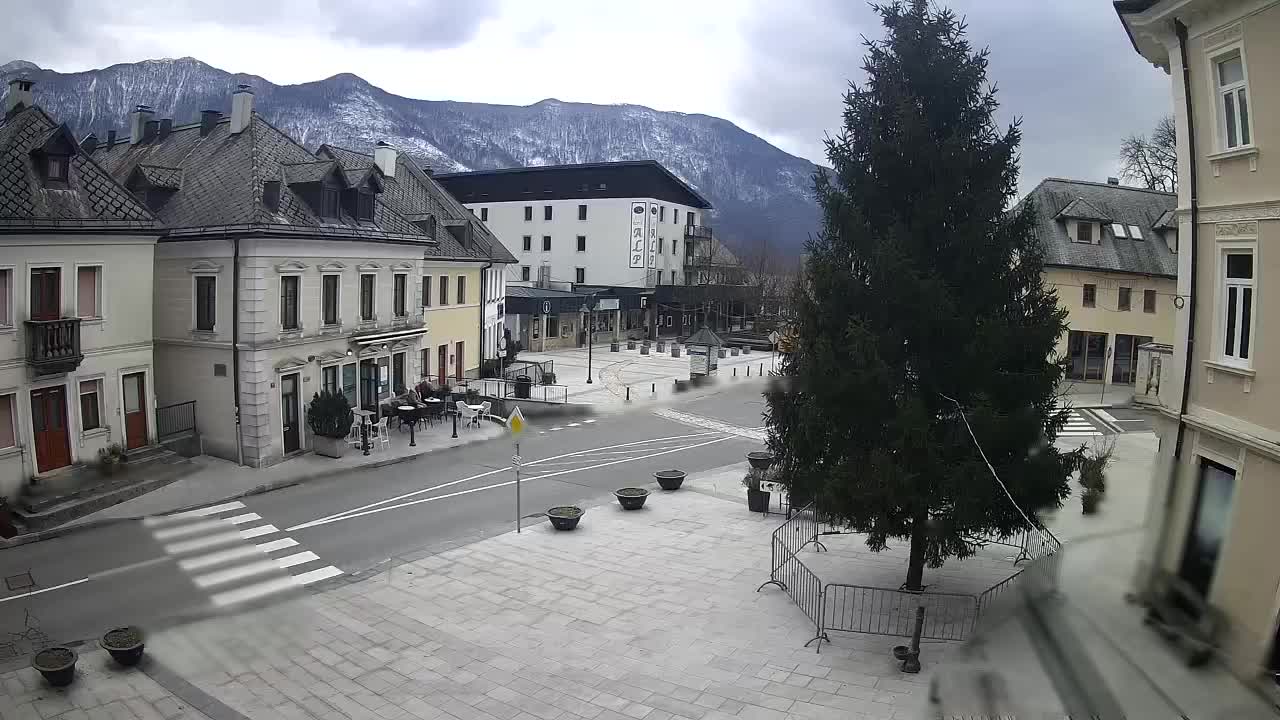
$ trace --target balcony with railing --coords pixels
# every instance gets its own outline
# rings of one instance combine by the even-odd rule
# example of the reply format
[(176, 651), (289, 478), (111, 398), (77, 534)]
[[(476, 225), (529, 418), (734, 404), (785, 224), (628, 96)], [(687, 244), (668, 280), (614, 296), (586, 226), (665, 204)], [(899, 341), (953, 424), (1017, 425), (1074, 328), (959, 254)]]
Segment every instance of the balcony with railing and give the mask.
[(713, 229), (711, 226), (691, 225), (686, 225), (684, 231), (684, 237), (687, 239), (711, 239), (713, 235)]
[(81, 349), (81, 318), (61, 318), (49, 320), (28, 320), (24, 322), (27, 345), (27, 362), (35, 371), (37, 375), (59, 374), (69, 372), (77, 368), (84, 358)]

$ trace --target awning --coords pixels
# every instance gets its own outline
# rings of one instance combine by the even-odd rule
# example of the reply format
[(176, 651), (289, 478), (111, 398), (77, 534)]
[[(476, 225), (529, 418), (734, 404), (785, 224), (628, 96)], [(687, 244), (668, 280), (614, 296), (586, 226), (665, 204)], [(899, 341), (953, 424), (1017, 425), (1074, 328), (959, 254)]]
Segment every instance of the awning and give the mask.
[(352, 337), (352, 342), (360, 346), (383, 343), (393, 340), (399, 340), (421, 335), (426, 334), (429, 330), (428, 326), (423, 326), (409, 329), (398, 330), (356, 337)]

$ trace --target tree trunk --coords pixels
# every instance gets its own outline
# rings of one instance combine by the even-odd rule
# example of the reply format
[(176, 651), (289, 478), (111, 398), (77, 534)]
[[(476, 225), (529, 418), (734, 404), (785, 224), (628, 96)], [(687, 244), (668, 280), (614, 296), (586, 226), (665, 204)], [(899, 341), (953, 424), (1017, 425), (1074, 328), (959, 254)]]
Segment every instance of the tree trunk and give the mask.
[(928, 540), (927, 522), (928, 518), (927, 511), (918, 511), (912, 521), (911, 542), (908, 571), (905, 586), (905, 590), (918, 591), (923, 590), (923, 575), (925, 564), (925, 553)]

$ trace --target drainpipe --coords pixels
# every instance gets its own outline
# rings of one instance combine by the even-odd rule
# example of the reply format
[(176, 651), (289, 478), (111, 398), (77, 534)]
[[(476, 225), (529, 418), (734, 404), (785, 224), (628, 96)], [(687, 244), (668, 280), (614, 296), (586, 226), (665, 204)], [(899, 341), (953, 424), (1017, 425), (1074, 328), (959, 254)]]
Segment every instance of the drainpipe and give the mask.
[(487, 285), (487, 271), (494, 265), (491, 260), (483, 266), (480, 278), (480, 301), (479, 346), (480, 365), (478, 369), (478, 376), (483, 376), (483, 370), (485, 358), (485, 338), (486, 334), (485, 321), (485, 317), (487, 306), (486, 283)]
[[(1179, 54), (1182, 66), (1182, 83), (1187, 121), (1186, 135), (1188, 144), (1189, 170), (1190, 249), (1191, 257), (1189, 282), (1190, 296), (1187, 301), (1188, 317), (1188, 328), (1184, 360), (1184, 373), (1182, 381), (1182, 393), (1178, 412), (1176, 440), (1164, 498), (1166, 512), (1162, 513), (1155, 546), (1158, 553), (1165, 545), (1170, 526), (1167, 510), (1174, 500), (1180, 462), (1184, 445), (1186, 426), (1184, 417), (1188, 410), (1194, 342), (1197, 296), (1198, 206), (1197, 158), (1190, 69), (1188, 64), (1187, 41), (1187, 28), (1181, 20), (1174, 20), (1174, 26), (1179, 46)], [(1159, 566), (1159, 558), (1152, 558), (1153, 565)]]
[(233, 277), (232, 300), (232, 326), (233, 338), (232, 351), (233, 369), (232, 374), (234, 386), (233, 398), (237, 447), (237, 465), (244, 465), (241, 413), (240, 365), (238, 348), (239, 334), (238, 312), (239, 308), (240, 250), (240, 237), (233, 237)]

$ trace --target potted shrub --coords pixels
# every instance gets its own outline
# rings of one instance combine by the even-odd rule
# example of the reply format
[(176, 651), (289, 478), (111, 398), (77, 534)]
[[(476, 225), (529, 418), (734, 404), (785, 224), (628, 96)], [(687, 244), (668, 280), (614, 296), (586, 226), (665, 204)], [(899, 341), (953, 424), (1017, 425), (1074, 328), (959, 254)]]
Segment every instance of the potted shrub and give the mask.
[(110, 476), (118, 472), (126, 458), (125, 452), (122, 446), (118, 443), (114, 443), (99, 449), (97, 455), (98, 460), (97, 465), (100, 472), (104, 475)]
[(354, 416), (347, 399), (342, 393), (326, 391), (315, 394), (307, 409), (307, 423), (314, 437), (314, 447), (316, 452), (321, 455), (338, 459), (344, 455), (348, 447), (345, 439), (350, 431)]
[(1105, 474), (1114, 453), (1114, 444), (1110, 444), (1100, 449), (1086, 449), (1079, 461), (1079, 483), (1083, 489), (1081, 497), (1083, 514), (1090, 515), (1095, 514), (1106, 490), (1106, 479)]
[(630, 487), (617, 489), (614, 494), (623, 510), (636, 510), (642, 508), (650, 492), (644, 488)]
[(1081, 495), (1082, 507), (1082, 514), (1087, 515), (1096, 514), (1102, 498), (1102, 493), (1091, 488), (1086, 488)]
[(134, 626), (125, 627), (118, 627), (108, 631), (99, 640), (99, 646), (108, 651), (113, 659), (122, 666), (134, 666), (141, 660), (145, 646), (142, 630)]
[(666, 340), (658, 340), (656, 350), (659, 353), (666, 353)]
[(63, 687), (68, 685), (73, 681), (75, 674), (75, 665), (79, 655), (71, 648), (63, 646), (52, 646), (37, 652), (33, 657), (31, 663), (32, 667), (39, 671), (50, 685), (56, 687)]
[(4, 496), (0, 496), (0, 537), (5, 538), (13, 537), (17, 532), (13, 522), (8, 503), (8, 498)]
[(468, 387), (465, 392), (465, 402), (470, 405), (480, 404), (480, 394), (478, 390)]
[(576, 528), (583, 514), (583, 510), (576, 506), (557, 506), (549, 509), (546, 513), (552, 524), (556, 530), (567, 531), (572, 530)]
[(743, 484), (747, 489), (748, 507), (750, 512), (767, 512), (770, 499), (770, 493), (760, 489), (760, 484), (765, 478), (766, 470), (758, 469), (753, 467), (743, 479)]
[(686, 476), (685, 471), (674, 470), (669, 470), (659, 471), (654, 474), (655, 478), (662, 489), (668, 491), (673, 491), (680, 488)]

